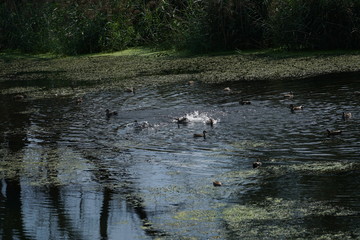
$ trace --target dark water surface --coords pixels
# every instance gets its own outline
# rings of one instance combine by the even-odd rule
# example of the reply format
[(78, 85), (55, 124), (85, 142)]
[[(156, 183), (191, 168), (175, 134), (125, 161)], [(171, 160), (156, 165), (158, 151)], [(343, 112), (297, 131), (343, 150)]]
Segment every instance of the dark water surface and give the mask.
[[(57, 83), (0, 82), (0, 233), (1, 239), (249, 239), (360, 239), (360, 105), (360, 76), (339, 76), (330, 78), (280, 81), (253, 81), (214, 85), (195, 84), (190, 86), (186, 82), (157, 87), (150, 86), (137, 89), (135, 94), (117, 88), (109, 89), (77, 87), (73, 90), (68, 86)], [(191, 121), (186, 125), (178, 125), (173, 118), (187, 116)], [(326, 129), (341, 129), (343, 133), (337, 136), (327, 136)], [(303, 110), (292, 113), (289, 108), (290, 103), (304, 106)], [(30, 92), (24, 100), (13, 100), (17, 92)], [(117, 116), (105, 117), (106, 108), (119, 112)], [(193, 138), (193, 133), (200, 133), (207, 130), (207, 138)], [(352, 118), (344, 121), (341, 112), (352, 112)], [(294, 93), (294, 99), (284, 99), (282, 95), (290, 91)], [(239, 105), (240, 98), (251, 100), (251, 105)], [(260, 161), (264, 164), (258, 169), (251, 168), (254, 161)], [(213, 128), (205, 122), (210, 118), (216, 119)], [(216, 188), (211, 184), (217, 179), (224, 185)], [(74, 102), (78, 96), (84, 97), (81, 103)], [(231, 92), (222, 91), (226, 87), (231, 87)]]

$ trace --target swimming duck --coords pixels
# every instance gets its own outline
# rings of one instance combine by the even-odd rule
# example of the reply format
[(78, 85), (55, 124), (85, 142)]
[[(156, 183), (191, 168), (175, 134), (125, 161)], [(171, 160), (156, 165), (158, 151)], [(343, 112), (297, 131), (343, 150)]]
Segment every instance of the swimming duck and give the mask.
[(26, 98), (26, 95), (24, 94), (18, 94), (14, 96), (13, 97), (14, 100), (18, 100), (18, 101), (22, 100)]
[(211, 118), (209, 118), (206, 122), (206, 124), (211, 126), (212, 127), (213, 127), (215, 120)]
[(106, 117), (109, 118), (112, 116), (118, 115), (119, 114), (115, 111), (111, 111), (108, 109), (106, 109)]
[(340, 135), (342, 132), (341, 130), (331, 130), (327, 129), (327, 132), (328, 136)]
[(294, 96), (293, 92), (291, 90), (289, 93), (283, 94), (283, 97), (286, 98), (293, 98)]
[(291, 111), (302, 110), (303, 108), (303, 106), (302, 105), (296, 106), (295, 106), (292, 104), (290, 104), (289, 109), (290, 107)]
[(83, 102), (83, 98), (81, 97), (80, 97), (76, 99), (75, 102), (77, 104), (79, 104)]
[(150, 127), (150, 124), (146, 121), (138, 122), (136, 119), (134, 122), (134, 129), (139, 130), (140, 130)]
[(222, 183), (219, 181), (214, 181), (213, 184), (214, 187), (217, 187), (222, 186)]
[(251, 104), (251, 102), (247, 100), (245, 100), (243, 99), (238, 102), (242, 105), (247, 105)]
[(133, 87), (127, 87), (129, 88), (125, 88), (125, 92), (131, 93), (135, 93), (135, 88)]
[(345, 113), (344, 111), (342, 114), (342, 119), (345, 120), (350, 119), (352, 116), (353, 115), (349, 112)]
[(259, 161), (255, 161), (257, 162), (253, 162), (253, 168), (258, 168), (263, 164)]
[(204, 130), (202, 134), (196, 133), (192, 136), (195, 138), (203, 137), (205, 140), (207, 131)]
[(177, 119), (177, 123), (180, 124), (185, 124), (189, 123), (189, 119), (185, 117), (181, 117), (179, 118), (175, 118), (176, 121)]
[(229, 92), (232, 90), (228, 87), (227, 87), (222, 90)]

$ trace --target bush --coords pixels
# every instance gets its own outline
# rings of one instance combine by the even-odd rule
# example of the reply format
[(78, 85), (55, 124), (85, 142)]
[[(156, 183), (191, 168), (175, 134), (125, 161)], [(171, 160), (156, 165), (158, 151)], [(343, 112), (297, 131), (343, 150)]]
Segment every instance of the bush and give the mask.
[(139, 45), (159, 48), (173, 48), (195, 52), (273, 47), (291, 49), (360, 49), (360, 1), (353, 0), (206, 0), (84, 0), (64, 1), (45, 0), (11, 1), (7, 0), (0, 3), (0, 49), (18, 49), (24, 52), (51, 52), (61, 54), (72, 55), (105, 51), (114, 51)]

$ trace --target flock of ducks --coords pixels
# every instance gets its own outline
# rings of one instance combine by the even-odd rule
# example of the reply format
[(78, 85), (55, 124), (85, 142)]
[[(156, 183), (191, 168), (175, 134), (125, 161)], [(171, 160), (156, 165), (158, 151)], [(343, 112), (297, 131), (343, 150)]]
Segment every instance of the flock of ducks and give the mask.
[[(191, 121), (186, 117), (181, 117), (179, 118), (175, 118), (176, 123), (180, 125), (181, 124), (186, 124)], [(340, 130), (331, 130), (327, 129), (327, 135), (330, 136), (340, 135), (343, 132)], [(296, 106), (291, 103), (289, 107), (292, 112), (303, 110), (304, 107), (302, 105)], [(118, 115), (117, 111), (112, 111), (106, 108), (105, 113), (107, 118)], [(206, 139), (207, 130), (205, 130), (201, 133), (194, 133), (193, 136), (195, 138), (202, 138)], [(19, 101), (24, 100), (27, 96), (24, 94), (18, 94), (13, 96), (13, 100)], [(353, 115), (349, 112), (342, 112), (342, 118), (344, 121), (350, 119)], [(254, 169), (258, 168), (262, 166), (262, 162), (258, 161), (254, 161), (252, 165)], [(283, 94), (283, 97), (287, 99), (292, 99), (294, 96), (293, 92)], [(238, 102), (242, 105), (250, 105), (252, 101), (242, 99)], [(205, 123), (213, 127), (215, 120), (210, 117)], [(131, 93), (135, 94), (135, 88), (130, 87), (125, 89), (125, 92)], [(213, 186), (218, 187), (224, 185), (219, 181), (213, 181)], [(83, 102), (83, 97), (78, 97), (80, 98), (75, 99), (75, 104), (79, 104)], [(222, 90), (228, 93), (232, 91), (228, 86)], [(188, 85), (193, 85), (195, 81), (189, 81)], [(136, 127), (140, 124), (135, 120)]]
[[(191, 121), (186, 117), (178, 117), (180, 118), (175, 118), (175, 121), (178, 125), (183, 124), (187, 124)], [(304, 108), (304, 106), (300, 105), (296, 106), (290, 103), (289, 107), (292, 113), (293, 112), (305, 109)], [(339, 135), (343, 132), (340, 130), (331, 130), (327, 129), (327, 135), (330, 136)], [(193, 136), (195, 138), (202, 138), (206, 139), (206, 137), (207, 131), (205, 130), (201, 133), (194, 133)], [(111, 111), (108, 109), (106, 109), (106, 117), (109, 118), (112, 116), (117, 115), (117, 111)], [(343, 120), (347, 120), (351, 118), (352, 114), (349, 112), (343, 112), (342, 114), (342, 118)], [(254, 161), (252, 165), (254, 169), (260, 168), (262, 166), (262, 162), (258, 161)], [(291, 92), (283, 94), (283, 97), (287, 99), (292, 99), (294, 96), (293, 92)], [(238, 102), (242, 105), (250, 105), (251, 101), (243, 99), (242, 99)], [(206, 124), (211, 126), (212, 128), (216, 120), (209, 118), (206, 122)], [(215, 187), (219, 187), (223, 185), (220, 181), (213, 181), (213, 186)], [(132, 93), (135, 93), (135, 90), (132, 88), (128, 88), (124, 91)], [(232, 90), (228, 87), (222, 89), (226, 92), (230, 92)], [(191, 81), (190, 80), (189, 85), (193, 85), (194, 83), (195, 82)]]
[[(293, 113), (296, 111), (303, 110), (305, 106), (301, 105), (295, 106), (294, 104), (290, 104), (289, 107), (292, 113)], [(340, 130), (331, 130), (327, 129), (327, 135), (330, 136), (340, 135), (343, 132)], [(343, 112), (342, 115), (342, 119), (345, 121), (351, 118), (352, 116), (353, 115), (349, 112)], [(288, 99), (292, 99), (294, 96), (293, 92), (291, 92), (283, 94), (283, 98)], [(252, 165), (254, 169), (258, 168), (262, 166), (262, 162), (258, 161), (254, 161)], [(238, 102), (242, 105), (246, 105), (251, 104), (251, 102), (247, 100), (242, 99)], [(213, 184), (214, 187), (217, 187), (222, 186), (222, 183), (219, 181), (214, 181)], [(229, 92), (232, 90), (228, 87), (227, 87), (223, 89), (225, 92)], [(205, 137), (205, 130), (204, 132), (204, 139)]]
[[(343, 132), (340, 130), (331, 130), (327, 129), (327, 135), (330, 136), (340, 135)], [(293, 112), (300, 110), (303, 110), (304, 107), (302, 105), (296, 106), (292, 104), (291, 103), (289, 107), (292, 113)], [(349, 112), (343, 112), (342, 115), (342, 119), (345, 121), (351, 118), (352, 116), (353, 115)], [(290, 99), (294, 97), (294, 96), (293, 92), (290, 92), (282, 95), (284, 96), (282, 97)]]

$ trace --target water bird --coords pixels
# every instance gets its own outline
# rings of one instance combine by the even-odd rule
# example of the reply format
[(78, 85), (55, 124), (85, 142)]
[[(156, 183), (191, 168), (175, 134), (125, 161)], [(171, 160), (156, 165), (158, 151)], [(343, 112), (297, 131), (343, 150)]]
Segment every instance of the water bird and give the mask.
[(219, 181), (213, 181), (213, 186), (216, 187), (222, 186), (222, 183)]
[(251, 101), (246, 100), (242, 99), (238, 102), (242, 105), (250, 105), (251, 103)]
[(192, 136), (195, 138), (203, 137), (205, 140), (207, 131), (204, 130), (202, 134), (196, 133)]
[(195, 82), (191, 80), (192, 81), (188, 81), (188, 85), (190, 85), (190, 86), (195, 84)]
[(189, 119), (186, 117), (181, 117), (179, 118), (175, 118), (175, 120), (176, 120), (178, 124), (185, 124), (189, 123)]
[(150, 125), (147, 121), (139, 122), (136, 120), (134, 122), (134, 129), (140, 130), (150, 127)]
[(118, 115), (119, 114), (115, 111), (111, 111), (108, 109), (106, 109), (106, 117), (109, 118), (112, 116)]
[(211, 118), (209, 118), (206, 122), (206, 124), (211, 126), (212, 128), (215, 122), (215, 120)]
[(291, 111), (302, 110), (303, 108), (303, 106), (302, 105), (296, 106), (295, 106), (292, 104), (290, 104), (289, 109), (290, 107)]
[(257, 162), (253, 162), (253, 168), (256, 169), (254, 168), (258, 168), (263, 164), (259, 161), (255, 161)]
[(83, 102), (83, 98), (82, 97), (78, 97), (80, 98), (75, 99), (75, 103), (78, 104), (82, 103)]
[(293, 92), (291, 91), (288, 93), (283, 94), (283, 97), (286, 98), (293, 98), (294, 96)]
[(349, 112), (343, 112), (342, 115), (342, 119), (345, 120), (350, 119), (352, 116), (353, 115)]
[(125, 92), (132, 93), (136, 94), (135, 93), (135, 88), (133, 87), (127, 87), (126, 89), (125, 87)]
[(327, 129), (327, 135), (330, 136), (339, 135), (343, 132), (340, 130), (331, 130)]
[(222, 90), (229, 92), (232, 90), (228, 87), (227, 87)]
[(18, 100), (18, 101), (22, 100), (26, 98), (26, 95), (24, 94), (18, 94), (14, 96), (13, 97), (14, 100)]

